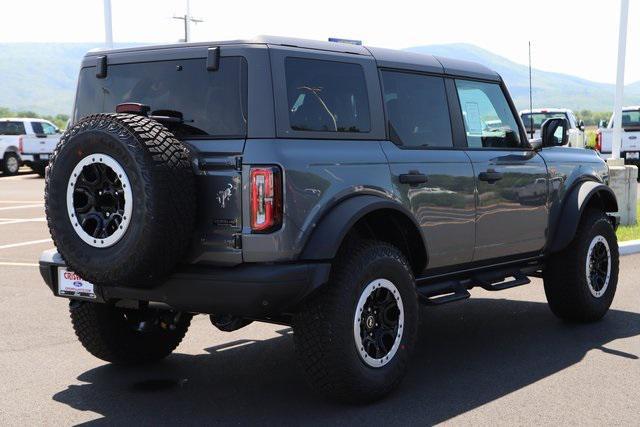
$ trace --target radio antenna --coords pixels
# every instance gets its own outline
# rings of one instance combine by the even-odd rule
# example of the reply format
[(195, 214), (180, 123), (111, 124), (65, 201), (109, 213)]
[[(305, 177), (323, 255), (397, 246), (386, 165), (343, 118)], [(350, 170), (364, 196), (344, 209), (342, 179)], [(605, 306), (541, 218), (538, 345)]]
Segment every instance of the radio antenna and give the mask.
[(535, 138), (534, 137), (533, 111), (532, 104), (532, 78), (531, 55), (531, 43), (529, 40), (528, 44), (529, 52), (529, 90), (530, 112), (530, 127), (531, 139)]

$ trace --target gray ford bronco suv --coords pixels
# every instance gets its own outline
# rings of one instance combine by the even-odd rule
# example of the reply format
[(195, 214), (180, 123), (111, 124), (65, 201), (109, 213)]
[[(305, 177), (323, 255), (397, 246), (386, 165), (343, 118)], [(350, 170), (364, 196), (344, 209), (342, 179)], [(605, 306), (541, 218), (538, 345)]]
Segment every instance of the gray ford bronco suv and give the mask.
[(364, 402), (383, 397), (402, 381), (415, 343), (420, 304), (431, 306), (466, 299), (474, 286), (494, 292), (530, 283), (529, 277), (541, 277), (552, 313), (566, 320), (585, 322), (601, 319), (613, 301), (618, 276), (617, 201), (608, 183), (608, 168), (594, 151), (565, 147), (569, 126), (563, 118), (546, 120), (539, 140), (529, 140), (501, 76), (476, 63), (345, 43), (266, 37), (253, 40), (172, 45), (89, 52), (82, 62), (71, 127), (64, 134), (48, 166), (45, 193), (47, 221), (56, 249), (42, 253), (39, 271), (54, 295), (70, 299), (71, 321), (81, 344), (97, 358), (120, 364), (156, 361), (170, 354), (185, 335), (193, 315), (206, 314), (220, 331), (233, 331), (255, 321), (292, 325), (299, 362), (310, 383), (324, 394), (338, 400)]

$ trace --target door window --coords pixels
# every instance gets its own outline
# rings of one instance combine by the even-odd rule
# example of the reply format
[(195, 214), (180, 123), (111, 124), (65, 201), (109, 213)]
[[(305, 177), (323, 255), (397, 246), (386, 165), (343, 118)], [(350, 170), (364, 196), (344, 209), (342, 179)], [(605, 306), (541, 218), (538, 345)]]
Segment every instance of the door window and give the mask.
[(43, 127), (41, 122), (31, 122), (32, 129), (35, 134), (38, 135), (43, 135), (44, 133)]
[(441, 147), (453, 147), (449, 113), (447, 100), (443, 78), (401, 72), (383, 71), (382, 75), (385, 107), (387, 112), (389, 136), (392, 142), (400, 146), (412, 148)]
[(48, 123), (44, 122), (42, 122), (41, 125), (42, 125), (43, 133), (46, 135), (55, 135), (57, 132), (55, 127)]
[(456, 80), (456, 86), (464, 120), (468, 146), (472, 148), (516, 148), (521, 146), (519, 127), (501, 88), (498, 84), (464, 80)]
[(290, 126), (292, 130), (301, 131), (342, 132), (370, 132), (370, 117), (367, 91), (363, 69), (359, 64), (320, 60), (296, 58), (287, 58), (285, 62), (285, 72)]

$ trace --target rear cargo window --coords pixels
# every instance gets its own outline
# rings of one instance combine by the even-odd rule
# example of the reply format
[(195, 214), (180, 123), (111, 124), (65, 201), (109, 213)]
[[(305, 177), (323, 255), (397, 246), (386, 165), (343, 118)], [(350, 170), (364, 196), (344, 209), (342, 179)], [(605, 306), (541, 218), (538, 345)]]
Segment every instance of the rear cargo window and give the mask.
[(290, 126), (293, 130), (304, 131), (339, 132), (370, 132), (370, 117), (366, 85), (363, 69), (359, 64), (296, 58), (286, 58), (285, 68)]
[(23, 122), (13, 121), (0, 121), (0, 135), (25, 135), (25, 127)]
[(178, 117), (182, 119), (181, 123), (167, 125), (180, 138), (205, 137), (228, 138), (245, 138), (247, 129), (247, 65), (243, 57), (222, 57), (218, 71), (207, 71), (205, 59), (192, 59), (112, 65), (108, 67), (107, 77), (103, 79), (95, 78), (95, 67), (84, 68), (80, 74), (75, 113), (75, 121), (87, 115), (104, 112), (115, 112), (116, 105), (126, 102), (134, 102), (148, 105), (151, 109), (151, 115)]

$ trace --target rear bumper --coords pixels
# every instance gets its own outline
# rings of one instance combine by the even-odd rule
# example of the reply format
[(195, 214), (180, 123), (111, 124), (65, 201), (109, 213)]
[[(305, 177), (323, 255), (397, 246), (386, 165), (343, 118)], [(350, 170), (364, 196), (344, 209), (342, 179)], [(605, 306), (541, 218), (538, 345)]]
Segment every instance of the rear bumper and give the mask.
[[(328, 281), (331, 264), (325, 263), (290, 263), (286, 264), (244, 264), (234, 267), (209, 267), (185, 266), (156, 287), (150, 289), (93, 285), (96, 297), (95, 302), (105, 303), (126, 300), (163, 303), (177, 310), (199, 313), (216, 314), (230, 314), (249, 317), (273, 316), (293, 311), (308, 295)], [(42, 277), (49, 288), (57, 297), (57, 268), (66, 266), (58, 252), (54, 249), (42, 253), (39, 264)]]

